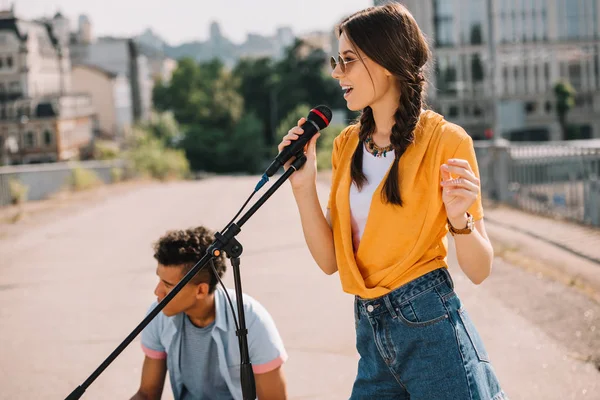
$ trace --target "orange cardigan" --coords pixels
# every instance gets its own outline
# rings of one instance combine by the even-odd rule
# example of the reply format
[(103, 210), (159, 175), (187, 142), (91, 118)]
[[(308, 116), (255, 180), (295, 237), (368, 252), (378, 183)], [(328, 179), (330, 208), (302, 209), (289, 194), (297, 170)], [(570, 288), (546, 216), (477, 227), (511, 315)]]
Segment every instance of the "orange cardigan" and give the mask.
[[(352, 156), (358, 144), (358, 125), (348, 126), (334, 141), (332, 156), (332, 183), (328, 207), (330, 211), (337, 263), (343, 290), (363, 298), (373, 298), (381, 296), (437, 268), (446, 267), (447, 247), (447, 217), (442, 198), (440, 166), (451, 158), (467, 159), (478, 178), (479, 172), (471, 137), (460, 127), (447, 121), (440, 115), (432, 111), (424, 111), (415, 129), (415, 139), (400, 159), (399, 172), (400, 191), (403, 201), (402, 207), (385, 203), (381, 197), (384, 179), (374, 193), (366, 226), (358, 249), (353, 249), (349, 197), (351, 182), (350, 168)], [(480, 195), (469, 211), (476, 220), (484, 218)]]

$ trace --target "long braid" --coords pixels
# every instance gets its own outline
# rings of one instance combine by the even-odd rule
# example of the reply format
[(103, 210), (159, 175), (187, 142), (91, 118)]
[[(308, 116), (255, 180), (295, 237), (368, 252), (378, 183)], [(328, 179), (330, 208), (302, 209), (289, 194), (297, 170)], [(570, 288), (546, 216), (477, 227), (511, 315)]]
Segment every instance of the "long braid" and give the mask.
[(366, 182), (367, 178), (362, 170), (363, 152), (363, 142), (370, 134), (374, 133), (376, 128), (371, 107), (367, 107), (362, 112), (360, 117), (359, 124), (360, 128), (359, 135), (359, 142), (353, 155), (351, 167), (351, 173), (352, 179), (359, 189), (360, 190)]
[(399, 183), (399, 162), (400, 158), (414, 141), (414, 132), (417, 125), (423, 104), (422, 97), (422, 89), (424, 80), (421, 74), (416, 74), (417, 76), (411, 81), (401, 83), (400, 88), (401, 93), (399, 106), (394, 115), (395, 120), (395, 124), (392, 128), (390, 140), (395, 152), (395, 159), (387, 178), (383, 188), (382, 195), (387, 202), (402, 206), (402, 200)]

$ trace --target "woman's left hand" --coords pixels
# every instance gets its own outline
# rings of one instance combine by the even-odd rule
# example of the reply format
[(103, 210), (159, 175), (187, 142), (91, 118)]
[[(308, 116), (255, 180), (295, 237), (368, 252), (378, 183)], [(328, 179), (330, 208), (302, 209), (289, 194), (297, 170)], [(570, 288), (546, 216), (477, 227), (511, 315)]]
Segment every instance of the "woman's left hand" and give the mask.
[(475, 175), (470, 165), (467, 160), (459, 159), (449, 159), (447, 163), (441, 165), (441, 175), (442, 198), (446, 209), (447, 215), (450, 220), (462, 218), (475, 202), (480, 191), (480, 181)]

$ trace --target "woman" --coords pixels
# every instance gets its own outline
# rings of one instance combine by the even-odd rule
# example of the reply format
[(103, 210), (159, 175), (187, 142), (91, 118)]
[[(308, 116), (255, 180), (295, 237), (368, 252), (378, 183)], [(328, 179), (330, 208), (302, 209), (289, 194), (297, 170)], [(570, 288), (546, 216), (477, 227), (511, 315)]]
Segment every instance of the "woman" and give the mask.
[[(466, 276), (475, 284), (481, 283), (491, 272), (493, 251), (484, 226), (476, 159), (471, 138), (465, 131), (434, 112), (423, 110), (424, 69), (429, 57), (429, 49), (422, 33), (410, 13), (398, 2), (357, 12), (343, 21), (338, 29), (340, 57), (332, 59), (332, 76), (340, 82), (349, 110), (363, 110), (359, 123), (346, 128), (335, 140), (332, 156), (332, 182), (327, 214), (323, 214), (316, 192), (316, 136), (307, 144), (307, 164), (290, 178), (308, 247), (319, 267), (328, 275), (338, 271), (344, 291), (355, 295), (357, 349), (360, 355), (357, 375), (352, 392), (352, 399), (403, 399), (418, 400), (507, 399), (499, 384), (480, 338), (455, 292), (446, 264), (448, 229), (453, 234), (459, 263)], [(279, 146), (280, 151), (302, 134), (303, 119), (287, 134)]]

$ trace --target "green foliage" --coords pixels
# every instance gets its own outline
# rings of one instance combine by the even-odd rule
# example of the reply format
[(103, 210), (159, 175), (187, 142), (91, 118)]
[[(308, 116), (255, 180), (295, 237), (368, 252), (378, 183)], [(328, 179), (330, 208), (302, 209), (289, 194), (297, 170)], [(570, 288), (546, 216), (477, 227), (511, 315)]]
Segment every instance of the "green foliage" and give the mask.
[(298, 124), (298, 120), (303, 117), (306, 117), (310, 111), (310, 107), (305, 104), (299, 104), (286, 115), (280, 123), (277, 129), (278, 142), (287, 134), (289, 130)]
[(69, 185), (72, 190), (79, 191), (85, 190), (93, 188), (102, 184), (102, 182), (98, 176), (94, 171), (90, 170), (80, 167), (75, 167), (71, 172), (69, 179)]
[(160, 180), (179, 179), (186, 178), (189, 174), (189, 163), (182, 150), (167, 148), (162, 140), (156, 138), (150, 132), (138, 128), (134, 129), (132, 143), (129, 150), (126, 154), (126, 158), (130, 161), (135, 171), (140, 175)]
[(328, 56), (322, 49), (311, 47), (299, 39), (287, 49), (285, 56), (276, 66), (276, 72), (279, 78), (277, 102), (279, 116), (286, 116), (301, 103), (308, 104), (312, 107), (321, 104), (325, 104), (332, 108), (345, 108), (345, 103), (338, 83), (329, 75), (328, 64)]
[[(345, 103), (337, 82), (328, 75), (328, 57), (323, 51), (298, 40), (287, 50), (283, 59), (276, 62), (267, 58), (255, 59), (242, 59), (231, 72), (227, 71), (221, 62), (216, 60), (199, 64), (191, 58), (181, 59), (168, 84), (157, 82), (153, 92), (153, 101), (159, 111), (169, 110), (184, 132), (177, 146), (183, 149), (192, 169), (210, 172), (258, 172), (276, 151), (275, 145), (284, 133), (296, 125), (299, 118), (307, 116), (310, 107), (323, 103), (334, 109), (345, 108)], [(154, 133), (159, 138), (173, 138), (172, 134)]]
[(334, 140), (341, 132), (346, 126), (340, 125), (330, 125), (330, 126), (321, 131), (321, 135), (318, 140), (317, 145), (317, 166), (319, 170), (327, 170), (331, 169), (331, 156), (333, 148), (333, 144)]
[(567, 139), (569, 135), (569, 129), (567, 119), (568, 112), (575, 106), (575, 91), (568, 81), (558, 81), (554, 87), (554, 91), (556, 98), (556, 110), (559, 123), (561, 127), (563, 140)]
[(240, 118), (243, 110), (243, 99), (238, 93), (239, 81), (226, 71), (222, 63), (218, 59), (207, 63), (199, 64), (188, 57), (180, 60), (167, 87), (161, 83), (153, 92), (153, 100), (159, 110), (172, 110), (174, 117), (179, 124), (186, 125), (217, 126), (226, 129), (231, 129)]
[(245, 112), (254, 113), (260, 120), (264, 128), (264, 138), (266, 145), (273, 145), (275, 142), (274, 129), (277, 122), (276, 118), (277, 106), (276, 100), (277, 92), (276, 86), (279, 79), (275, 71), (275, 65), (271, 59), (267, 58), (260, 58), (256, 59), (242, 59), (235, 67), (233, 71), (233, 76), (237, 77), (240, 81), (240, 87), (239, 91), (244, 100)]
[(97, 140), (94, 142), (93, 155), (94, 160), (108, 160), (117, 159), (119, 156), (119, 148), (117, 143), (109, 141), (103, 140)]
[(180, 137), (181, 134), (179, 125), (175, 119), (173, 113), (169, 111), (166, 111), (161, 113), (153, 112), (151, 113), (149, 121), (141, 125), (141, 128), (147, 131), (155, 138), (163, 142), (167, 146), (173, 146)]
[(230, 134), (218, 129), (206, 129), (199, 127), (195, 127), (188, 131), (182, 144), (193, 170), (231, 173), (241, 171), (253, 173), (259, 171), (263, 164), (265, 149), (262, 123), (254, 114), (248, 113), (241, 119)]
[(26, 202), (28, 194), (29, 187), (16, 179), (9, 179), (9, 188), (11, 200), (12, 204), (16, 205), (20, 205)]

